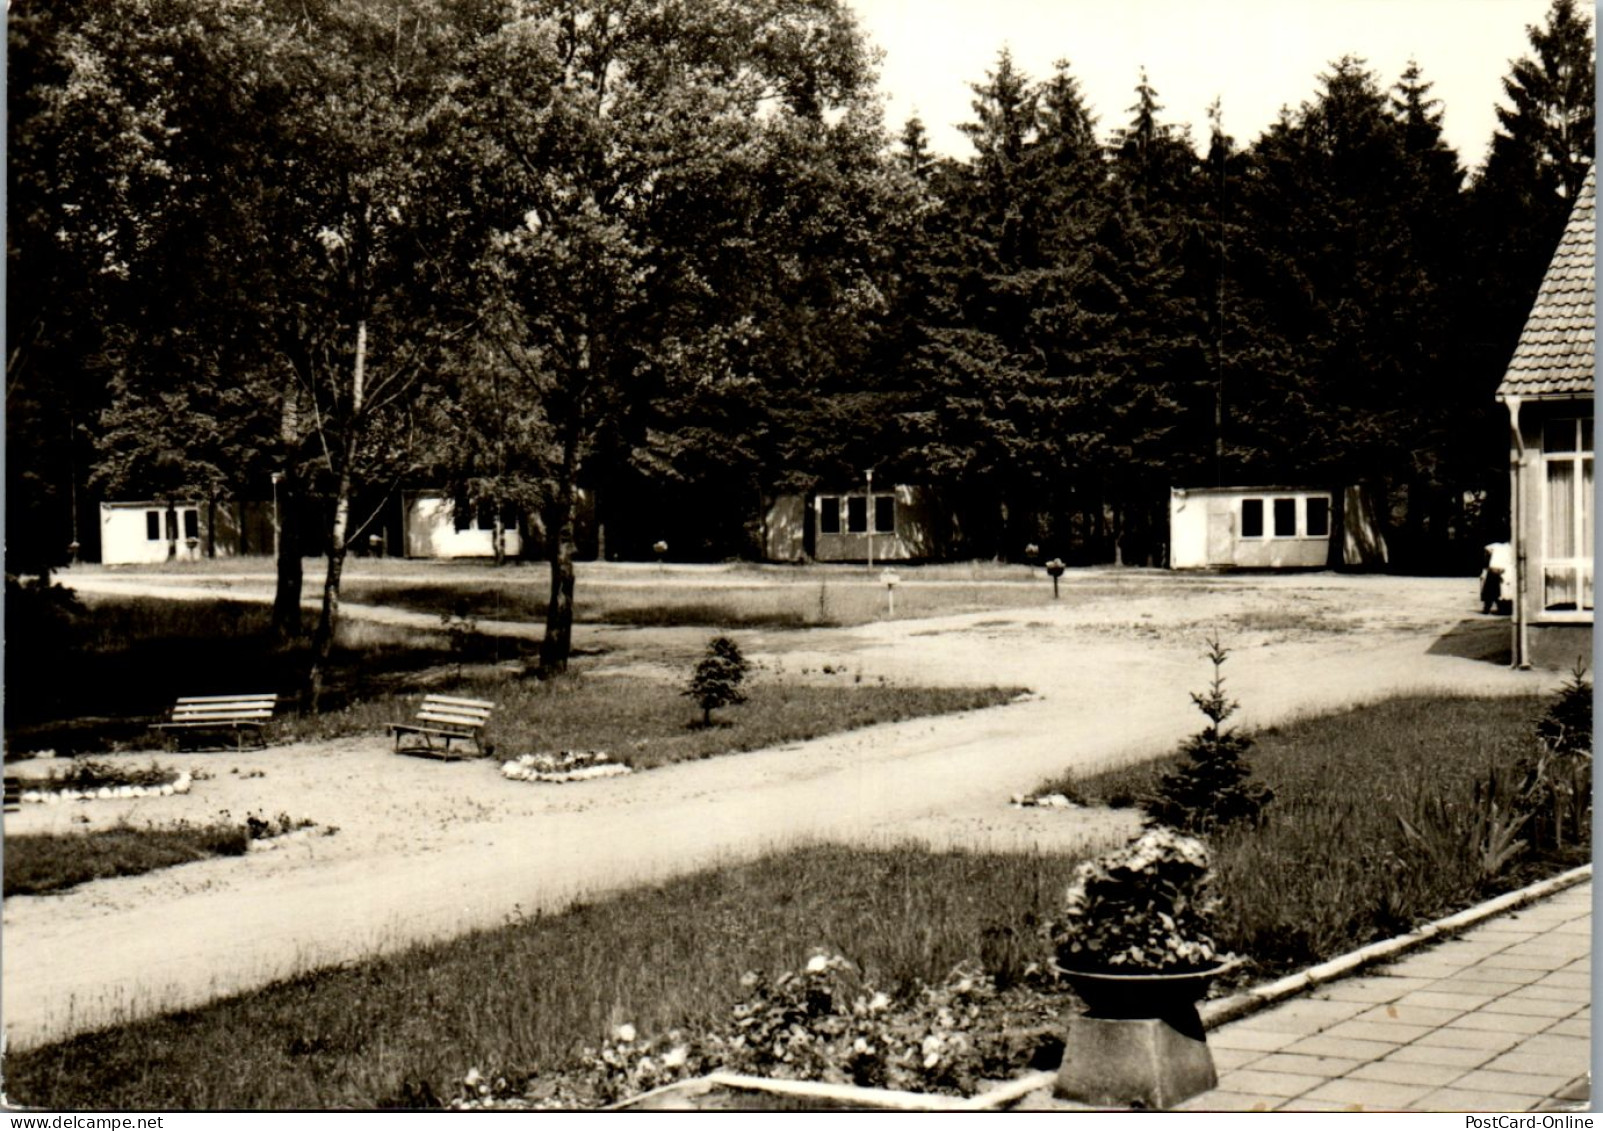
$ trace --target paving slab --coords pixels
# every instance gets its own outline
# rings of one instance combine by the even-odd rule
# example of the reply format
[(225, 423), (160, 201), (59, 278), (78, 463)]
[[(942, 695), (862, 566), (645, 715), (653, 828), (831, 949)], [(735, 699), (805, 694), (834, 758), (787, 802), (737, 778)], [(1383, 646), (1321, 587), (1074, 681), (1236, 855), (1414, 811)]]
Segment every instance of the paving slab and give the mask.
[(1505, 1071), (1484, 1068), (1471, 1071), (1453, 1082), (1455, 1087), (1461, 1087), (1473, 1091), (1486, 1091), (1530, 1096), (1533, 1100), (1547, 1098), (1556, 1094), (1568, 1084), (1571, 1078), (1568, 1074), (1538, 1074), (1521, 1071)]
[(1508, 1112), (1579, 1110), (1590, 1098), (1590, 936), (1591, 882), (1589, 878), (1531, 908), (1496, 916), (1445, 943), (1397, 959), (1382, 969), (1331, 983), (1313, 993), (1224, 1026), (1209, 1035), (1209, 1045), (1239, 1055), (1262, 1053), (1237, 1066), (1220, 1066), (1220, 1087), (1183, 1105), (1189, 1110), (1252, 1110), (1271, 1096), (1284, 1096), (1276, 1111), (1475, 1111)]
[(1357, 1080), (1370, 1080), (1388, 1083), (1422, 1085), (1428, 1089), (1440, 1087), (1458, 1079), (1465, 1074), (1464, 1066), (1423, 1063), (1412, 1063), (1390, 1059), (1386, 1059), (1358, 1065), (1347, 1078)]
[(1306, 1094), (1306, 1099), (1360, 1105), (1367, 1110), (1398, 1110), (1408, 1106), (1433, 1089), (1427, 1085), (1391, 1083), (1347, 1077), (1326, 1083)]

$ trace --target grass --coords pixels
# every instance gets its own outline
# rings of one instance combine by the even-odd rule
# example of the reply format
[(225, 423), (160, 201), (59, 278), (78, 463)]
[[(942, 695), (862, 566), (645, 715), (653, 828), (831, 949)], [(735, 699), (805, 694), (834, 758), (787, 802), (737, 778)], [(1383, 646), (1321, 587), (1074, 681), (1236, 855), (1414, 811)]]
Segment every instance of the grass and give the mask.
[[(452, 693), (495, 701), (496, 709), (485, 735), (498, 757), (566, 750), (600, 750), (639, 769), (802, 741), (828, 734), (905, 719), (988, 707), (1008, 702), (1023, 691), (1018, 688), (937, 688), (855, 683), (844, 672), (835, 682), (795, 683), (760, 679), (747, 684), (747, 703), (714, 711), (712, 727), (700, 727), (700, 709), (673, 684), (649, 678), (575, 674), (547, 681), (467, 677), (447, 685)], [(283, 737), (300, 740), (383, 732), (384, 724), (404, 717), (414, 709), (412, 702), (381, 698), (362, 701), (316, 717), (286, 719), (279, 728)]]
[(933, 853), (908, 846), (872, 851), (813, 846), (722, 868), (403, 954), (310, 975), (212, 1005), (107, 1030), (7, 1057), (7, 1091), (13, 1102), (55, 1109), (285, 1109), (370, 1108), (456, 1094), (454, 1082), (475, 1065), (490, 1075), (558, 1066), (626, 1020), (648, 1035), (708, 1023), (740, 999), (739, 977), (748, 970), (796, 970), (816, 945), (849, 955), (875, 983), (903, 990), (942, 978), (957, 962), (983, 954), (997, 967), (1017, 962), (1030, 921), (1049, 910), (1076, 862), (1068, 856)]
[(4, 844), (4, 896), (57, 893), (96, 879), (136, 875), (212, 857), (243, 855), (251, 838), (245, 826), (227, 824), (146, 829), (123, 825), (97, 832), (59, 835), (7, 835)]
[[(307, 663), (308, 643), (279, 647), (269, 637), (270, 610), (264, 605), (224, 600), (213, 602), (170, 601), (144, 598), (79, 605), (44, 626), (27, 614), (33, 611), (7, 604), (8, 637), (28, 641), (26, 664), (14, 657), (7, 665), (5, 715), (7, 757), (47, 748), (66, 754), (150, 745), (149, 724), (161, 717), (179, 695), (227, 694), (259, 690), (290, 691), (299, 686)], [(334, 654), (329, 701), (333, 707), (378, 692), (409, 674), (457, 659), (444, 632), (423, 632), (349, 621), (341, 627)], [(474, 642), (476, 657), (507, 642)]]
[[(855, 684), (787, 686), (782, 674), (754, 682), (749, 705), (715, 717), (734, 724), (691, 733), (684, 728), (697, 712), (663, 681), (633, 680), (623, 696), (616, 682), (515, 680), (485, 662), (520, 657), (532, 642), (470, 634), (455, 643), (447, 630), (409, 629), (349, 619), (341, 625), (321, 715), (307, 718), (282, 709), (273, 729), (281, 739), (306, 740), (384, 732), (385, 724), (411, 716), (422, 693), (454, 690), (498, 702), (492, 733), (519, 737), (501, 744), (504, 751), (604, 748), (642, 767), (789, 742), (887, 721), (994, 705), (1011, 699), (1020, 689), (941, 689)], [(198, 602), (134, 599), (77, 606), (24, 664), (10, 665), (5, 709), (8, 757), (48, 748), (64, 755), (149, 746), (149, 724), (161, 718), (178, 694), (226, 694), (248, 689), (294, 691), (308, 662), (305, 643), (282, 647), (271, 642), (267, 606), (232, 601)], [(650, 615), (671, 623), (673, 608), (690, 609), (693, 620), (706, 619), (694, 606), (665, 604)], [(676, 663), (681, 657), (670, 647), (657, 647), (656, 654)]]
[[(625, 1020), (648, 1036), (707, 1025), (738, 999), (741, 973), (797, 969), (814, 947), (826, 947), (857, 961), (871, 980), (902, 993), (939, 979), (960, 961), (978, 960), (1006, 982), (1046, 952), (1037, 925), (1051, 915), (1077, 861), (1072, 855), (941, 853), (904, 845), (879, 851), (811, 846), (709, 871), (441, 944), (310, 975), (212, 1005), (102, 1031), (7, 1057), (11, 1098), (50, 1108), (170, 1109), (375, 1107), (449, 1100), (468, 1067), (510, 1076), (559, 1067)], [(1291, 724), (1259, 734), (1253, 764), (1278, 794), (1266, 829), (1228, 837), (1216, 853), (1227, 945), (1252, 957), (1259, 978), (1325, 958), (1421, 919), (1465, 906), (1487, 888), (1424, 865), (1398, 831), (1397, 817), (1426, 785), (1460, 799), (1486, 767), (1503, 763), (1530, 733), (1535, 700), (1414, 697)], [(1129, 787), (1130, 775), (1107, 775), (1075, 783), (1084, 796)], [(1504, 885), (1569, 863), (1550, 857), (1499, 880)]]
[[(638, 627), (703, 627), (711, 629), (789, 629), (859, 625), (889, 617), (886, 587), (875, 575), (836, 572), (813, 577), (793, 577), (745, 584), (726, 582), (708, 586), (645, 585), (638, 581), (587, 580), (576, 588), (575, 619), (577, 623)], [(341, 589), (350, 602), (392, 606), (434, 615), (453, 613), (483, 619), (543, 622), (548, 595), (542, 585), (450, 580), (424, 581), (350, 581)], [(1028, 581), (1022, 567), (1009, 579), (923, 581), (901, 585), (896, 592), (896, 619), (912, 619), (994, 609), (1036, 609), (1053, 603), (1049, 584)], [(1100, 585), (1095, 594), (1105, 596), (1112, 590)], [(1083, 599), (1090, 590), (1070, 592)]]
[[(1216, 846), (1217, 887), (1223, 901), (1224, 944), (1251, 957), (1263, 975), (1286, 972), (1394, 934), (1530, 879), (1586, 860), (1585, 848), (1570, 857), (1528, 853), (1497, 875), (1483, 874), (1470, 831), (1477, 782), (1496, 768), (1506, 772), (1529, 745), (1541, 704), (1537, 699), (1410, 696), (1260, 731), (1247, 757), (1256, 777), (1275, 791), (1264, 828), (1221, 835)], [(1153, 789), (1175, 760), (1167, 758), (1084, 778), (1061, 778), (1044, 785), (1039, 792), (1064, 792), (1090, 804), (1131, 805)], [(1399, 818), (1419, 824), (1434, 797), (1442, 799), (1449, 826), (1434, 829), (1438, 852), (1406, 835)]]

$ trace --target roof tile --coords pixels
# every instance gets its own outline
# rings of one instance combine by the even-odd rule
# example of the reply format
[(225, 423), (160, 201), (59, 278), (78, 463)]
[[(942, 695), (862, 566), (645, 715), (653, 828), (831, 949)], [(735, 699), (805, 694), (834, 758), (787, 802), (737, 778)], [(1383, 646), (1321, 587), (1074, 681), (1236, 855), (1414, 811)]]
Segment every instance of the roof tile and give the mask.
[(1595, 326), (1595, 169), (1589, 170), (1497, 394), (1498, 398), (1576, 394), (1591, 395), (1594, 385)]

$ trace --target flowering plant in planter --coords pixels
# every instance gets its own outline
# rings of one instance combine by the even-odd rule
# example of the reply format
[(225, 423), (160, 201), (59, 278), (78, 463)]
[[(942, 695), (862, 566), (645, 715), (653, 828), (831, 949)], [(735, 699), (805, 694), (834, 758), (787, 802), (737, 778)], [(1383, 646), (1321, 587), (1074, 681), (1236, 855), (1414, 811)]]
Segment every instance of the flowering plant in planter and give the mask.
[(1113, 974), (1181, 974), (1217, 968), (1231, 957), (1220, 953), (1212, 935), (1216, 900), (1209, 892), (1210, 860), (1202, 841), (1156, 825), (1119, 849), (1080, 865), (1067, 891), (1061, 919), (1050, 926), (1058, 966), (1063, 970)]

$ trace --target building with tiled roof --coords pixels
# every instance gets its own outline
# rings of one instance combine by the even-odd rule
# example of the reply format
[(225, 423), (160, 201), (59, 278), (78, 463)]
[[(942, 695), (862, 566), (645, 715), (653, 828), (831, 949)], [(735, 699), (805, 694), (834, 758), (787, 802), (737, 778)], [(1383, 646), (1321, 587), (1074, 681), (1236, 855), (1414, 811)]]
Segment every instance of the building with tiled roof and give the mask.
[(1513, 662), (1518, 666), (1569, 667), (1592, 656), (1594, 503), (1593, 412), (1595, 345), (1595, 170), (1589, 171), (1496, 396), (1510, 412), (1511, 434), (1513, 577), (1505, 579), (1505, 595), (1513, 598)]

